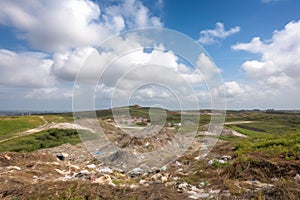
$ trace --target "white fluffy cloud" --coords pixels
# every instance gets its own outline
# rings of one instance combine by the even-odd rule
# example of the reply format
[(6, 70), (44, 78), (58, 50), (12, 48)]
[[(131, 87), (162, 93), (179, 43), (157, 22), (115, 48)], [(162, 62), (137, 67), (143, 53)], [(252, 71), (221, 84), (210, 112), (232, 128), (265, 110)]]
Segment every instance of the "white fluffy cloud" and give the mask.
[(241, 50), (248, 51), (254, 53), (260, 54), (261, 58), (258, 60), (249, 60), (243, 63), (242, 67), (249, 76), (254, 79), (259, 81), (262, 86), (267, 86), (277, 88), (287, 88), (296, 87), (300, 82), (299, 75), (300, 77), (300, 21), (292, 21), (285, 26), (284, 29), (274, 31), (272, 39), (266, 42), (263, 41), (259, 38), (253, 38), (250, 43), (241, 43), (233, 46), (232, 48), (235, 50)]
[(47, 58), (47, 54), (39, 53), (26, 52), (18, 53), (11, 51), (0, 49), (0, 84), (11, 87), (21, 87), (26, 88), (43, 87), (47, 87), (51, 86), (55, 84), (55, 77), (51, 75), (51, 67), (53, 63), (52, 59)]
[[(132, 28), (139, 28), (149, 26), (163, 26), (160, 18), (153, 16), (148, 9), (139, 0), (124, 0), (117, 2), (104, 3), (100, 5), (91, 0), (67, 0), (39, 1), (31, 0), (25, 1), (14, 0), (10, 1), (0, 1), (0, 25), (11, 27), (15, 30), (17, 39), (27, 41), (31, 49), (35, 49), (36, 51), (18, 53), (14, 51), (2, 49), (0, 51), (0, 84), (4, 87), (9, 87), (32, 88), (31, 92), (27, 93), (26, 98), (32, 98), (41, 96), (48, 97), (55, 96), (62, 93), (70, 97), (69, 91), (59, 87), (72, 87), (71, 82), (75, 80), (76, 74), (83, 63), (92, 51), (96, 51), (94, 47), (101, 41), (112, 35), (124, 30)], [(130, 40), (130, 38), (125, 38), (127, 42), (140, 48), (140, 44)], [(100, 58), (100, 62), (105, 62), (110, 59), (103, 53)], [(86, 72), (86, 79), (94, 77), (94, 71)], [(97, 62), (93, 68), (97, 71)]]
[(107, 7), (100, 10), (98, 4), (88, 0), (68, 0), (62, 1), (58, 0), (44, 1), (36, 1), (32, 0), (26, 1), (15, 1), (0, 1), (0, 24), (2, 24), (16, 28), (19, 38), (28, 41), (34, 48), (48, 52), (65, 51), (73, 48), (82, 47), (88, 45), (96, 45), (101, 41), (110, 35), (115, 34), (127, 28), (133, 28), (149, 26), (161, 26), (162, 24), (159, 18), (151, 16), (148, 9), (140, 2), (135, 0), (124, 0), (119, 4)]
[[(225, 90), (227, 99), (228, 98), (242, 98), (253, 92), (253, 89), (250, 87), (246, 85), (241, 84), (235, 81), (227, 81), (229, 82), (224, 82), (223, 88), (224, 86)], [(222, 88), (218, 88), (219, 90)]]
[(200, 33), (200, 38), (197, 40), (202, 44), (210, 44), (215, 43), (232, 35), (239, 32), (240, 31), (240, 27), (238, 26), (231, 28), (230, 29), (226, 31), (224, 27), (224, 24), (220, 22), (217, 22), (216, 25), (215, 29), (202, 30)]

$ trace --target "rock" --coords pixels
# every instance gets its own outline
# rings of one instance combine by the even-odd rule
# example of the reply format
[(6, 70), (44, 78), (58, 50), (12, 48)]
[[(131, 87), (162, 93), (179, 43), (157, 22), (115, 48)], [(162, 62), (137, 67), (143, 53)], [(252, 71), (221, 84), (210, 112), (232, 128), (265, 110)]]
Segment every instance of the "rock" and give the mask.
[(300, 182), (300, 175), (298, 174), (296, 174), (296, 176), (294, 178), (295, 181)]

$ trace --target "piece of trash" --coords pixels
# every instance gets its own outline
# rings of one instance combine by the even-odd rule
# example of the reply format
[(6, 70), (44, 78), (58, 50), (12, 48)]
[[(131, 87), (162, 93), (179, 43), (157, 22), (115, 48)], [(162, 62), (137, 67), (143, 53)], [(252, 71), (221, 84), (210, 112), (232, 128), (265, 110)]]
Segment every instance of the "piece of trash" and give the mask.
[(181, 166), (181, 163), (178, 161), (175, 162), (177, 166)]
[(80, 173), (83, 174), (87, 175), (91, 173), (87, 170), (81, 170)]
[(10, 170), (12, 169), (19, 170), (20, 172), (21, 168), (17, 166), (7, 166), (6, 168)]
[(10, 156), (6, 155), (3, 156), (8, 160), (12, 159), (11, 158)]
[(95, 169), (96, 167), (96, 165), (94, 164), (90, 164), (86, 166), (90, 169)]
[(161, 171), (166, 171), (167, 170), (167, 166), (165, 165), (161, 167)]
[(102, 176), (98, 178), (97, 178), (91, 182), (94, 182), (92, 183), (107, 184), (111, 185), (115, 186), (115, 185), (112, 181), (111, 177), (109, 175), (106, 175)]
[(211, 160), (207, 163), (210, 165), (214, 165), (212, 164), (217, 163), (224, 164), (228, 162), (224, 160), (219, 159), (221, 160), (214, 159), (212, 160)]
[(96, 170), (101, 173), (113, 173), (113, 170), (108, 167), (106, 167), (104, 168)]
[(199, 183), (199, 188), (203, 188), (208, 185), (210, 185), (208, 181), (204, 181)]
[(71, 173), (69, 172), (67, 172), (59, 169), (55, 169), (55, 171), (62, 175), (66, 175)]
[(295, 181), (300, 182), (300, 175), (298, 174), (296, 174), (296, 176), (294, 178)]
[(231, 156), (225, 155), (221, 157), (221, 160), (228, 161), (229, 161), (233, 158)]
[(62, 153), (60, 154), (66, 158), (70, 155), (66, 153)]
[(104, 154), (104, 152), (96, 151), (96, 153), (94, 154), (99, 155)]
[(145, 171), (141, 168), (137, 167), (139, 168), (135, 168), (131, 170), (128, 174), (131, 178), (134, 178), (144, 173)]
[(65, 156), (62, 154), (57, 154), (56, 156), (60, 161), (64, 161), (65, 160)]
[(34, 175), (33, 178), (34, 179), (38, 179), (38, 176)]

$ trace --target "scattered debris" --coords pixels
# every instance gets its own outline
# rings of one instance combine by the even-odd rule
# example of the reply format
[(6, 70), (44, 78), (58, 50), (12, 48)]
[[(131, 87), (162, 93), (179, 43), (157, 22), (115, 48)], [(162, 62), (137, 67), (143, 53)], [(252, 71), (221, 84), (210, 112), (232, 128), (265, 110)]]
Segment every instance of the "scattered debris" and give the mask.
[(108, 167), (105, 167), (101, 169), (96, 170), (101, 173), (111, 173), (109, 174), (113, 173), (113, 170), (112, 169)]
[(96, 167), (96, 165), (94, 164), (90, 164), (86, 166), (88, 167), (87, 168), (91, 169), (95, 169)]
[(300, 175), (298, 174), (296, 174), (296, 176), (294, 178), (295, 181), (300, 182)]
[(92, 183), (107, 184), (114, 186), (116, 185), (112, 182), (112, 181), (111, 177), (108, 175), (106, 174), (102, 176), (93, 180)]
[(209, 161), (208, 164), (211, 165), (215, 164), (216, 163), (223, 164), (227, 163), (227, 161), (220, 159), (213, 159)]

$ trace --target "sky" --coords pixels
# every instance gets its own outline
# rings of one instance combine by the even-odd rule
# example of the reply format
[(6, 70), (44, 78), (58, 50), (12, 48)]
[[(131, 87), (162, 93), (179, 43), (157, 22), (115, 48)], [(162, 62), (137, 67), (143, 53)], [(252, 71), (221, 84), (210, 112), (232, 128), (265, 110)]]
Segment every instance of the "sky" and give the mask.
[[(140, 104), (144, 106), (159, 105), (172, 109), (189, 102), (197, 101), (200, 108), (211, 108), (212, 98), (218, 99), (225, 98), (222, 91), (226, 93), (226, 109), (300, 109), (300, 17), (300, 1), (296, 0), (192, 0), (188, 1), (178, 0), (63, 0), (27, 0), (1, 0), (0, 7), (0, 110), (72, 110), (74, 93), (79, 87), (76, 83), (76, 77), (80, 77), (86, 81), (97, 80), (95, 88), (95, 104), (97, 108), (107, 108), (112, 106), (112, 99), (125, 100), (113, 105), (121, 105), (121, 103)], [(163, 42), (158, 43), (150, 42), (155, 48), (148, 51), (144, 49), (147, 40), (136, 34), (127, 34), (125, 32), (152, 26), (173, 33), (183, 34), (194, 41), (194, 45), (199, 45), (205, 50), (197, 55), (191, 65), (169, 48), (168, 44)], [(93, 58), (97, 65), (82, 73), (85, 61), (97, 52)], [(220, 77), (219, 85), (205, 86), (215, 74)], [(119, 54), (118, 60), (105, 71), (99, 66), (108, 63)], [(108, 52), (99, 50), (104, 41), (113, 41)], [(184, 48), (184, 42), (174, 41), (180, 47)], [(125, 52), (127, 56), (120, 56), (120, 52)], [(149, 40), (157, 39), (150, 35)], [(157, 84), (148, 84), (153, 81)], [(142, 64), (147, 66), (139, 68)], [(102, 77), (98, 78), (101, 71)]]

